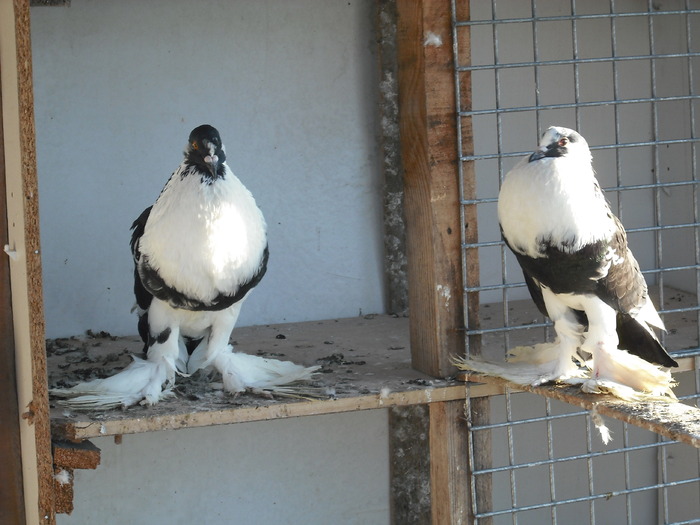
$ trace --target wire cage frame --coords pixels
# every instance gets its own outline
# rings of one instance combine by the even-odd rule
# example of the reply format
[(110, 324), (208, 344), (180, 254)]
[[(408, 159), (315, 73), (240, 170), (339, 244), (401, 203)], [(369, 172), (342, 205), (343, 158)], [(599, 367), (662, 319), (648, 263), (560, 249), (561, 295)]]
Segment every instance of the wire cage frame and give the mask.
[[(517, 263), (501, 240), (496, 211), (498, 188), (508, 170), (536, 146), (539, 136), (550, 124), (578, 129), (590, 144), (597, 176), (612, 207), (628, 231), (629, 242), (647, 280), (654, 301), (668, 329), (662, 340), (673, 355), (691, 360), (691, 370), (677, 375), (680, 401), (696, 405), (700, 397), (698, 300), (700, 293), (699, 131), (700, 12), (691, 1), (596, 0), (584, 1), (451, 0), (462, 226), (462, 253), (465, 305), (466, 353), (503, 356), (504, 350), (516, 345), (540, 342), (551, 336), (550, 326), (531, 303)], [(597, 435), (595, 416), (560, 402), (506, 389), (505, 394), (484, 401), (467, 399), (471, 501), (474, 523), (511, 523), (515, 524), (572, 523), (682, 524), (700, 523), (700, 456), (697, 449), (661, 438), (655, 434), (620, 422), (609, 423), (614, 441), (605, 447)], [(477, 231), (466, 227), (476, 221)]]

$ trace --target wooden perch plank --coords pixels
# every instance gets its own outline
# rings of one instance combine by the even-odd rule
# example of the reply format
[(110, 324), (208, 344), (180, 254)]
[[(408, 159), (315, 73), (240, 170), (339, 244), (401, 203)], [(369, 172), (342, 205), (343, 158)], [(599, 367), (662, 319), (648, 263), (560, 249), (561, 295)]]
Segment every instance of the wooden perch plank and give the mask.
[(537, 386), (517, 385), (500, 378), (469, 373), (464, 375), (464, 379), (472, 382), (495, 385), (533, 393), (589, 410), (595, 410), (598, 414), (626, 422), (676, 441), (700, 448), (700, 408), (677, 402), (649, 401), (637, 402), (628, 402), (609, 395), (585, 394), (577, 386), (551, 385)]

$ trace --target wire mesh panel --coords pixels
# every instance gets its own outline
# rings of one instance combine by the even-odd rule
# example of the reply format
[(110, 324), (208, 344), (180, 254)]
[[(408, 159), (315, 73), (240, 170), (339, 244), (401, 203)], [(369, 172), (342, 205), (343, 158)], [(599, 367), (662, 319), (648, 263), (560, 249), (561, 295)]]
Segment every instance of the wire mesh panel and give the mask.
[[(698, 322), (700, 282), (700, 250), (698, 196), (698, 112), (700, 108), (700, 8), (691, 1), (595, 0), (578, 1), (452, 0), (456, 92), (459, 114), (463, 231), (467, 231), (463, 245), (467, 352), (502, 358), (509, 347), (551, 339), (549, 325), (529, 299), (517, 262), (501, 241), (496, 210), (500, 182), (511, 167), (536, 147), (540, 134), (552, 124), (577, 129), (590, 144), (597, 176), (613, 209), (628, 230), (629, 243), (650, 286), (652, 297), (668, 329), (662, 341), (676, 357), (686, 357), (693, 371), (679, 373), (677, 393), (684, 402), (697, 403), (700, 391)], [(609, 423), (615, 441), (604, 447), (589, 413), (532, 394), (509, 393), (491, 398), (488, 414), (471, 420), (472, 507), (477, 523), (700, 523), (700, 459), (695, 448), (658, 439), (656, 435), (619, 422)]]

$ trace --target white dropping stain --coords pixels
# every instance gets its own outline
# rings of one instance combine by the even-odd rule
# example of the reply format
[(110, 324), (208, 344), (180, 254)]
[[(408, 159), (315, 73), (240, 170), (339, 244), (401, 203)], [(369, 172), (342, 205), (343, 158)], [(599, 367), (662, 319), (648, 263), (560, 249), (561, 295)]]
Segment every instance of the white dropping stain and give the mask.
[(449, 286), (441, 285), (437, 285), (437, 291), (438, 295), (444, 299), (445, 303), (445, 308), (449, 308), (450, 301), (451, 299), (451, 290)]
[(441, 36), (433, 32), (429, 31), (425, 34), (424, 46), (426, 47), (431, 46), (438, 47), (442, 46), (442, 40)]

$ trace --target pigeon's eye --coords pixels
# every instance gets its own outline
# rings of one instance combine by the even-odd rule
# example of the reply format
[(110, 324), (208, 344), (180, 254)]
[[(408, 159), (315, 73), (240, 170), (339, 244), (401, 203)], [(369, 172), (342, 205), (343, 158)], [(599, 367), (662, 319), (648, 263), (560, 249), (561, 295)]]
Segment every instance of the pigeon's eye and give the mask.
[(565, 146), (569, 143), (569, 139), (566, 137), (562, 137), (558, 142), (558, 144), (560, 147), (564, 147)]
[(198, 150), (199, 148), (199, 146), (197, 142), (193, 142), (192, 145), (193, 149)]

